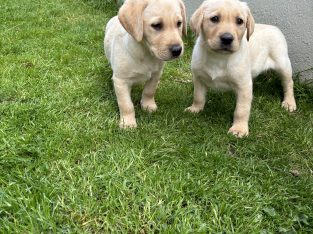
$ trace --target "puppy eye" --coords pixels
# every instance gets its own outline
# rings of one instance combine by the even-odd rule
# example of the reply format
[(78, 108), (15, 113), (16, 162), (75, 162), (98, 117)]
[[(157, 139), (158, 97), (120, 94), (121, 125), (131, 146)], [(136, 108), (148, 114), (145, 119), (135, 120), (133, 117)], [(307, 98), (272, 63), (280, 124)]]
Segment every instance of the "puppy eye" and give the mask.
[(216, 23), (218, 23), (220, 20), (218, 16), (215, 16), (210, 18), (211, 22)]
[(177, 21), (177, 27), (181, 27), (182, 23), (180, 20), (178, 23)]
[(156, 24), (152, 24), (151, 27), (157, 31), (160, 31), (163, 27), (162, 23), (154, 23)]
[(240, 18), (238, 17), (236, 20), (237, 25), (241, 25), (245, 22)]

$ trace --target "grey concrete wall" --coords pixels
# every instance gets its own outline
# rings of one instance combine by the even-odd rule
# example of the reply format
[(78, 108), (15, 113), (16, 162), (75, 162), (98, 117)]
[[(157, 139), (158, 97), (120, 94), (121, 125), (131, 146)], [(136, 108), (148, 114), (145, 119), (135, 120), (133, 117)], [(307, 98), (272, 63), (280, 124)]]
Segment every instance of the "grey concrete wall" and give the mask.
[[(313, 79), (313, 4), (313, 0), (246, 0), (248, 3), (257, 23), (262, 23), (276, 25), (282, 30), (286, 37), (289, 48), (289, 54), (293, 66), (294, 72), (300, 72), (303, 79)], [(189, 18), (193, 12), (199, 7), (203, 0), (184, 0)]]

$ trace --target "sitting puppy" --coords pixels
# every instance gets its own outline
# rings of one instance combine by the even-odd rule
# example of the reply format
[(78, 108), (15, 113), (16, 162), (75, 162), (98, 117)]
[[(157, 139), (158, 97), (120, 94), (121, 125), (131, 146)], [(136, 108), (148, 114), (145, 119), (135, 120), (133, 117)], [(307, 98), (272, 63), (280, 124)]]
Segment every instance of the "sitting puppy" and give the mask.
[(256, 77), (262, 72), (269, 69), (274, 69), (281, 75), (284, 92), (284, 99), (282, 103), (283, 107), (291, 112), (296, 110), (296, 104), (293, 90), (292, 69), (288, 53), (286, 41), (281, 31), (274, 26), (258, 24), (255, 25), (254, 20), (246, 3), (235, 0), (207, 0), (196, 10), (191, 19), (191, 28), (198, 36), (194, 49), (192, 59), (192, 66), (194, 89), (194, 98), (192, 106), (185, 110), (197, 113), (204, 108), (206, 95), (208, 87), (219, 89), (233, 90), (236, 94), (236, 107), (232, 126), (228, 131), (239, 138), (248, 135), (248, 122), (250, 113), (252, 98), (252, 78)]
[(133, 85), (143, 82), (145, 83), (141, 101), (142, 108), (150, 112), (156, 111), (157, 107), (154, 98), (155, 92), (163, 70), (164, 62), (170, 60), (180, 57), (183, 53), (183, 46), (182, 35), (186, 33), (187, 29), (185, 7), (181, 0), (126, 0), (119, 11), (118, 16), (113, 17), (106, 26), (104, 44), (105, 52), (106, 56), (110, 63), (113, 71), (113, 78), (114, 87), (120, 112), (120, 128), (133, 128), (137, 126), (135, 115), (134, 106), (131, 99), (131, 89)]

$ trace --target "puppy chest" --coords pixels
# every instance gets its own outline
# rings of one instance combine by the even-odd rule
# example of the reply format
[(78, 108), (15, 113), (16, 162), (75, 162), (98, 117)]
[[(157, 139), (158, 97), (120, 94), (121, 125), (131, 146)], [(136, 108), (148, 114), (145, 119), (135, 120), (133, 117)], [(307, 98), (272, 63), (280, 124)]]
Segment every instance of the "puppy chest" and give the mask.
[(220, 90), (229, 90), (233, 89), (233, 84), (232, 80), (224, 71), (211, 73), (213, 72), (210, 72), (204, 71), (199, 74), (200, 79), (210, 88)]
[(153, 64), (149, 64), (145, 63), (145, 61), (141, 62), (139, 59), (139, 61), (131, 60), (125, 60), (124, 63), (120, 63), (118, 67), (117, 65), (115, 71), (117, 77), (121, 78), (126, 79), (129, 81), (134, 84), (138, 83), (142, 83), (147, 81), (149, 80), (157, 74), (160, 73), (163, 67), (162, 64), (156, 64), (158, 63)]
[(213, 89), (222, 90), (232, 90), (233, 88), (233, 83), (226, 77), (219, 77), (215, 78), (216, 79), (210, 81), (208, 86)]
[(134, 84), (145, 83), (147, 81), (151, 79), (155, 76), (160, 73), (160, 69), (142, 69), (131, 72), (131, 71), (129, 72), (130, 76), (127, 78)]
[(136, 74), (130, 79), (133, 79), (133, 81), (138, 82), (144, 82), (150, 79), (151, 79), (151, 73), (147, 74)]

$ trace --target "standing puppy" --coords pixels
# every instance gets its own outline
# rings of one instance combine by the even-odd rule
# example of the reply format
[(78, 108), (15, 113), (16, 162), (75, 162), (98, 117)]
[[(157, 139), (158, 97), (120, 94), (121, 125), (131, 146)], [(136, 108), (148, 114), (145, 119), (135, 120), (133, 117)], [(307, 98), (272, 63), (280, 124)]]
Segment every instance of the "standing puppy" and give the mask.
[(131, 99), (131, 89), (133, 85), (140, 83), (145, 82), (141, 103), (142, 108), (150, 112), (156, 111), (157, 107), (154, 98), (155, 92), (163, 70), (164, 62), (170, 60), (180, 57), (183, 52), (183, 46), (182, 35), (185, 34), (187, 29), (185, 11), (185, 6), (181, 0), (126, 0), (119, 11), (118, 16), (113, 17), (106, 26), (104, 44), (105, 52), (106, 56), (110, 63), (113, 71), (113, 82), (120, 112), (120, 128), (132, 128), (137, 126), (135, 115), (134, 106)]
[(294, 96), (291, 64), (288, 56), (287, 43), (281, 31), (276, 26), (256, 24), (246, 3), (235, 0), (206, 0), (193, 15), (191, 19), (191, 29), (195, 32), (198, 37), (193, 53), (192, 60), (192, 67), (194, 87), (194, 98), (192, 106), (185, 110), (197, 113), (204, 108), (205, 100), (208, 87), (219, 89), (233, 90), (236, 94), (237, 99), (233, 122), (229, 132), (238, 137), (242, 137), (249, 134), (248, 125), (252, 99), (252, 77), (256, 77), (262, 72), (269, 69), (274, 69), (281, 75), (284, 92), (284, 99), (282, 103), (283, 107), (291, 112), (296, 110), (296, 104)]

